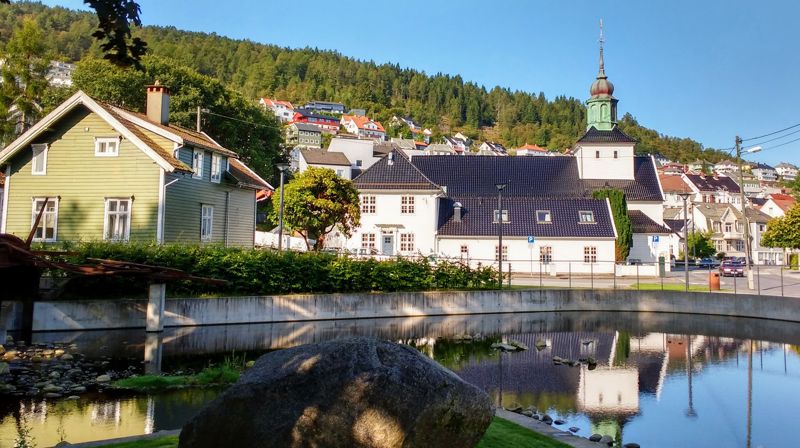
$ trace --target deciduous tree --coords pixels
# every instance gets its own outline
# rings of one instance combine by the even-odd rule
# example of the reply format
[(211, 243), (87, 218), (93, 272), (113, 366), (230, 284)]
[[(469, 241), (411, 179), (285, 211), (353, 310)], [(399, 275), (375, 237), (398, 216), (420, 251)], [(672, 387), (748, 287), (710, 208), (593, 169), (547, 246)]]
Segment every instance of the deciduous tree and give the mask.
[(762, 236), (761, 245), (767, 247), (791, 249), (800, 249), (800, 205), (796, 204), (787, 211), (785, 216), (772, 219), (767, 225), (767, 229)]
[[(313, 167), (298, 175), (284, 186), (284, 225), (286, 230), (296, 232), (302, 236), (308, 248), (312, 248), (309, 240), (314, 240), (313, 249), (318, 250), (322, 248), (326, 236), (336, 228), (347, 237), (351, 236), (352, 230), (360, 224), (360, 209), (358, 191), (349, 180), (337, 176), (333, 170)], [(280, 194), (279, 189), (273, 196), (273, 208), (271, 218), (276, 222), (278, 221)]]

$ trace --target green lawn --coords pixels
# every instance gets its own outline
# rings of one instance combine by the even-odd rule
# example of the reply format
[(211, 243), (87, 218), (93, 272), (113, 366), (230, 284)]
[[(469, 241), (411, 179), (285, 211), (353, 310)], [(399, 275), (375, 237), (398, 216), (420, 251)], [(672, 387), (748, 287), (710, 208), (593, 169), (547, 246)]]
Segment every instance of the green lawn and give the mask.
[[(569, 448), (569, 446), (543, 435), (537, 433), (504, 419), (495, 417), (477, 448)], [(104, 448), (176, 448), (178, 444), (178, 436), (168, 436), (162, 438), (116, 444), (102, 446)]]
[(116, 388), (136, 391), (141, 392), (149, 392), (163, 390), (183, 386), (196, 386), (229, 385), (235, 383), (238, 379), (240, 375), (240, 369), (226, 365), (207, 367), (197, 374), (193, 375), (177, 376), (143, 375), (134, 376), (113, 382), (112, 386)]
[[(667, 283), (663, 283), (663, 291), (685, 291), (685, 284)], [(662, 290), (662, 285), (659, 283), (640, 283), (638, 289), (639, 290)], [(707, 285), (691, 285), (690, 283), (689, 290), (691, 292), (709, 292), (709, 289)], [(635, 283), (629, 287), (632, 289), (637, 289), (637, 285)]]

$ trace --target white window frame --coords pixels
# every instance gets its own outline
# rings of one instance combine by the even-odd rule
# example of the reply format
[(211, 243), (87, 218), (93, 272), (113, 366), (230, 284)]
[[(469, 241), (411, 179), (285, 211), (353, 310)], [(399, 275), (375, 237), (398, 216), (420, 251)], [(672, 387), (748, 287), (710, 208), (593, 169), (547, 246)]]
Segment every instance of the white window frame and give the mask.
[(212, 153), (211, 166), (211, 172), (210, 176), (211, 182), (216, 183), (221, 183), (222, 172), (223, 158), (220, 154)]
[[(550, 210), (536, 210), (536, 220), (537, 224), (552, 224), (552, 214)], [(546, 219), (540, 219), (540, 213), (544, 213), (546, 214), (544, 218)]]
[[(202, 204), (201, 207), (200, 238), (204, 242), (213, 240), (213, 228), (214, 206), (209, 204)], [(206, 220), (208, 220), (207, 226), (206, 224)]]
[[(508, 261), (508, 246), (503, 244), (502, 249), (502, 261)], [(499, 245), (495, 245), (495, 261), (499, 261), (498, 260), (500, 254)]]
[(498, 219), (502, 216), (502, 222), (505, 223), (509, 223), (510, 221), (509, 213), (508, 209), (502, 209), (500, 213), (499, 214), (498, 209), (494, 209), (493, 212), (493, 223), (498, 223)]
[[(104, 217), (103, 239), (107, 241), (120, 241), (125, 242), (129, 241), (132, 218), (132, 212), (133, 200), (130, 198), (105, 198)], [(126, 219), (125, 234), (120, 238), (114, 238), (110, 235), (109, 220), (111, 213), (116, 215), (117, 217), (125, 215)], [(119, 204), (122, 202), (128, 202), (127, 212), (123, 213), (119, 211)], [(117, 202), (117, 210), (113, 212), (110, 212), (110, 207), (109, 206), (111, 202)]]
[[(120, 139), (117, 137), (95, 137), (95, 156), (100, 157), (117, 157), (119, 153)], [(107, 149), (109, 143), (113, 143), (115, 149), (113, 152), (107, 151), (100, 151), (101, 146), (106, 144), (105, 148)]]
[(401, 198), (401, 214), (415, 214), (415, 196), (407, 195), (402, 195)]
[(415, 252), (416, 248), (415, 243), (415, 234), (410, 232), (406, 233), (399, 233), (399, 240), (400, 242), (399, 247), (399, 251), (405, 253), (411, 253)]
[(584, 264), (593, 264), (597, 263), (597, 246), (584, 246)]
[(364, 195), (361, 199), (361, 214), (375, 214), (377, 209), (376, 204), (376, 195)]
[(540, 249), (539, 262), (542, 264), (548, 264), (552, 263), (553, 259), (553, 255), (552, 246), (541, 246)]
[(460, 257), (462, 260), (467, 259), (469, 259), (469, 249), (468, 245), (464, 244), (463, 244), (461, 245), (460, 246)]
[[(49, 149), (49, 144), (32, 144), (31, 174), (34, 175), (46, 175), (47, 171), (47, 164)], [(42, 170), (38, 171), (36, 169), (36, 158), (38, 155), (42, 155)]]
[[(596, 223), (596, 218), (595, 220), (594, 212), (590, 210), (581, 210), (577, 213), (579, 213), (579, 222), (583, 224), (592, 224)], [(591, 219), (589, 220), (585, 220), (583, 216), (587, 216)]]
[[(41, 207), (37, 207), (37, 202), (48, 199), (48, 202), (54, 202), (55, 206), (55, 210), (52, 212), (48, 212), (45, 210), (40, 221), (40, 226), (44, 226), (43, 228), (42, 237), (36, 237), (36, 232), (34, 232), (34, 237), (32, 241), (37, 242), (57, 242), (57, 230), (58, 223), (59, 199), (56, 197), (52, 197), (48, 198), (42, 197), (34, 197), (32, 200), (32, 209), (31, 226), (32, 228)], [(47, 215), (50, 214), (54, 214), (53, 225), (53, 238), (46, 238), (46, 229)]]
[(369, 254), (373, 253), (376, 249), (376, 233), (362, 233), (361, 238), (361, 248), (365, 253)]
[(204, 151), (195, 149), (192, 153), (192, 168), (194, 172), (192, 177), (196, 179), (202, 179), (203, 177), (204, 160), (205, 156)]

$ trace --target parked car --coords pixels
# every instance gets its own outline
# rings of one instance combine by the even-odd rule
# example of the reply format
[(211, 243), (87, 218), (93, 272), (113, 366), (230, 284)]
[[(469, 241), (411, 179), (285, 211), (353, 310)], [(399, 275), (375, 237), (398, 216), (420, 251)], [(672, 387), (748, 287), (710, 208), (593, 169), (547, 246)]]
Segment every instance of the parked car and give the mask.
[(697, 266), (704, 269), (711, 269), (711, 268), (719, 266), (720, 263), (716, 259), (708, 257), (700, 259), (697, 263)]
[(720, 265), (719, 269), (721, 276), (725, 277), (729, 276), (738, 277), (744, 277), (744, 263), (739, 262), (737, 261), (729, 260), (724, 262)]

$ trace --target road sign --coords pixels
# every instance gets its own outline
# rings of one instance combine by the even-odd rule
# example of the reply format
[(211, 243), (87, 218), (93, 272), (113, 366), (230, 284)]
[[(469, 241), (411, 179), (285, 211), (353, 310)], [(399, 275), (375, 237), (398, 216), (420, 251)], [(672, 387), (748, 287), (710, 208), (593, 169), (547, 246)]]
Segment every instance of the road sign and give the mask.
[(661, 238), (657, 235), (653, 235), (652, 237), (652, 241), (653, 243), (657, 243), (659, 242), (659, 238)]
[(535, 237), (533, 236), (528, 236), (528, 243), (531, 244), (535, 243)]

